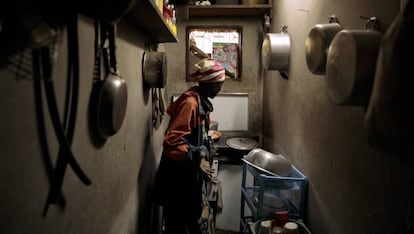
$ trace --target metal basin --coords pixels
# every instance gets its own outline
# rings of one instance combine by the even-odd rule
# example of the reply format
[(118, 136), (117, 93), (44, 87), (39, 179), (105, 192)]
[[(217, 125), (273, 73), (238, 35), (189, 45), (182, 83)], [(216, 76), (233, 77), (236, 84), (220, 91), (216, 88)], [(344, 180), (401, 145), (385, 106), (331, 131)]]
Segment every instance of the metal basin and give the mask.
[(284, 156), (271, 153), (260, 148), (254, 148), (256, 149), (252, 149), (245, 157), (245, 161), (246, 160), (256, 166), (277, 175), (282, 176), (288, 174), (292, 168), (291, 164)]

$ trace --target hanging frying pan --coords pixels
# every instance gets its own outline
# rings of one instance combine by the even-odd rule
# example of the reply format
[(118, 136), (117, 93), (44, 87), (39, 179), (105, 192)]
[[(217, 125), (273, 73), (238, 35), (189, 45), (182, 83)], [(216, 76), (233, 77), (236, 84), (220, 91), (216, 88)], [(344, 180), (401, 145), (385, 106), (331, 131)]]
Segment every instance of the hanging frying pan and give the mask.
[[(117, 69), (117, 66), (115, 50), (115, 24), (101, 23), (101, 45), (103, 60), (104, 60), (105, 76), (98, 97), (96, 122), (97, 120), (97, 130), (99, 135), (103, 138), (107, 138), (117, 133), (121, 127), (125, 117), (127, 104), (127, 86), (125, 80), (121, 78)], [(104, 47), (106, 38), (109, 42), (109, 48)]]

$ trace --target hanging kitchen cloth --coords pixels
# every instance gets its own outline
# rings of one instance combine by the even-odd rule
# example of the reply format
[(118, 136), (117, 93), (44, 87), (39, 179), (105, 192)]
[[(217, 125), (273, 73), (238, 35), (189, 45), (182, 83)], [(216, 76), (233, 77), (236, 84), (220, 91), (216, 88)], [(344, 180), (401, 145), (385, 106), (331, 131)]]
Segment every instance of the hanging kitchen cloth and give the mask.
[(208, 200), (212, 202), (216, 202), (217, 210), (217, 212), (221, 211), (223, 207), (222, 194), (222, 190), (221, 181), (217, 178), (219, 177), (213, 177), (212, 179), (211, 177), (211, 182), (210, 184), (211, 188), (210, 188), (208, 196)]
[(201, 234), (214, 234), (215, 232), (215, 224), (214, 209), (211, 205), (210, 201), (209, 200), (209, 194), (211, 191), (211, 181), (209, 181), (205, 179), (203, 179), (202, 184), (202, 211), (201, 216), (199, 220)]
[(390, 26), (383, 37), (381, 44), (376, 66), (376, 70), (374, 84), (372, 93), (365, 118), (365, 124), (367, 131), (369, 143), (376, 149), (381, 152), (391, 155), (407, 162), (414, 162), (412, 143), (412, 139), (414, 139), (414, 94), (413, 90), (414, 84), (414, 70), (412, 64), (414, 57), (414, 37), (411, 31), (414, 27), (414, 1), (412, 0), (407, 3), (405, 8), (399, 13)]

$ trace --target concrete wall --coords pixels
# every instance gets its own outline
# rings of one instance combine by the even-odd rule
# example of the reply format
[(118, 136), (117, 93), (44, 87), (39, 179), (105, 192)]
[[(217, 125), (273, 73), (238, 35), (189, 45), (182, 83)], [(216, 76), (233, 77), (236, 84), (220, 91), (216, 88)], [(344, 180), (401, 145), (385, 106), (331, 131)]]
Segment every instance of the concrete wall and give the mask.
[(263, 94), (264, 147), (270, 151), (286, 155), (310, 180), (307, 221), (313, 233), (321, 234), (370, 233), (408, 233), (408, 228), (413, 224), (412, 205), (413, 178), (412, 168), (389, 156), (378, 153), (368, 145), (364, 125), (365, 108), (361, 107), (336, 105), (328, 97), (324, 76), (314, 75), (308, 70), (305, 60), (305, 43), (306, 37), (312, 26), (318, 23), (327, 23), (329, 15), (335, 14), (344, 27), (350, 29), (364, 29), (365, 20), (359, 16), (367, 17), (376, 16), (381, 23), (381, 31), (384, 32), (398, 12), (400, 6), (398, 1), (374, 0), (356, 0), (344, 1), (314, 0), (310, 1), (296, 0), (274, 0), (273, 30), (278, 31), (284, 24), (288, 25), (292, 40), (291, 60), (289, 76), (289, 80), (281, 80), (277, 72), (270, 71), (265, 74)]
[(231, 25), (242, 26), (242, 75), (241, 80), (226, 80), (223, 86), (221, 93), (249, 93), (249, 117), (248, 121), (249, 131), (260, 134), (262, 125), (261, 121), (262, 105), (262, 72), (260, 59), (261, 43), (261, 37), (263, 37), (263, 32), (261, 26), (261, 18), (224, 18), (216, 17), (214, 18), (191, 18), (188, 20), (180, 20), (178, 24), (178, 35), (179, 43), (169, 43), (165, 44), (165, 48), (168, 58), (168, 78), (166, 88), (166, 98), (170, 98), (172, 95), (181, 93), (195, 84), (192, 82), (186, 82), (185, 58), (186, 52), (186, 25), (210, 25), (219, 27), (225, 25)]
[[(141, 73), (141, 59), (145, 48), (146, 36), (124, 21), (118, 24), (117, 51), (119, 69), (122, 77), (126, 80), (128, 88), (128, 102), (125, 120), (119, 132), (105, 141), (95, 141), (97, 135), (89, 134), (90, 124), (88, 120), (89, 102), (92, 86), (94, 55), (94, 33), (93, 22), (88, 18), (80, 17), (79, 24), (80, 66), (80, 92), (77, 119), (72, 150), (81, 167), (93, 183), (89, 186), (83, 185), (68, 165), (61, 191), (67, 203), (63, 209), (56, 205), (51, 205), (46, 215), (42, 217), (50, 185), (47, 169), (38, 132), (34, 92), (34, 83), (31, 71), (31, 53), (29, 49), (3, 60), (0, 75), (2, 82), (0, 89), (1, 122), (0, 127), (0, 233), (57, 233), (157, 233), (150, 223), (158, 211), (151, 206), (150, 187), (159, 161), (163, 131), (162, 127), (157, 131), (151, 127), (151, 98), (148, 91), (143, 88)], [(66, 37), (63, 35), (59, 45), (53, 73), (60, 110), (63, 116), (64, 96), (66, 85)], [(58, 146), (44, 100), (44, 110), (46, 130), (52, 165), (56, 163)], [(13, 41), (7, 46), (14, 46)]]
[[(243, 25), (243, 70), (242, 81), (227, 81), (222, 92), (247, 92), (251, 95), (250, 102), (249, 130), (259, 134), (263, 129), (265, 149), (276, 153), (283, 153), (310, 178), (307, 222), (314, 233), (321, 234), (362, 233), (405, 233), (413, 219), (412, 200), (413, 177), (408, 166), (387, 156), (375, 152), (367, 143), (363, 124), (364, 108), (333, 105), (327, 96), (323, 76), (312, 75), (306, 68), (304, 53), (304, 44), (307, 33), (314, 24), (326, 22), (329, 15), (336, 14), (346, 28), (363, 28), (365, 22), (359, 16), (377, 16), (386, 28), (398, 11), (399, 3), (385, 0), (320, 1), (286, 0), (274, 0), (273, 30), (278, 32), (283, 24), (288, 25), (292, 38), (292, 56), (289, 80), (282, 80), (276, 72), (262, 73), (260, 62), (260, 50), (262, 38), (261, 18), (232, 18), (196, 19), (189, 21), (181, 21), (178, 30), (179, 43), (169, 43), (160, 46), (160, 50), (166, 50), (168, 58), (168, 78), (165, 98), (183, 91), (193, 84), (185, 82), (185, 26), (190, 24), (199, 25)], [(93, 23), (90, 19), (81, 17), (79, 24), (81, 77), (79, 106), (74, 140), (72, 148), (79, 163), (92, 181), (92, 186), (84, 186), (68, 166), (62, 190), (66, 200), (66, 206), (63, 210), (53, 204), (44, 218), (42, 214), (49, 188), (49, 180), (38, 135), (32, 76), (21, 68), (27, 68), (18, 55), (10, 59), (15, 63), (1, 66), (0, 106), (2, 110), (0, 130), (0, 233), (155, 233), (157, 228), (148, 225), (157, 212), (149, 203), (151, 182), (158, 163), (165, 124), (155, 131), (151, 126), (151, 98), (142, 85), (141, 60), (145, 48), (146, 37), (126, 22), (121, 22), (118, 28), (117, 52), (119, 68), (123, 77), (127, 81), (129, 94), (126, 118), (120, 131), (105, 142), (97, 144), (89, 133), (88, 104), (92, 86), (93, 52)], [(54, 77), (65, 77), (66, 52), (64, 40), (60, 45)], [(48, 142), (53, 166), (56, 161), (58, 145), (49, 120), (46, 116)], [(57, 94), (64, 94), (65, 82), (64, 78), (56, 80)], [(64, 95), (58, 97), (62, 109)], [(22, 54), (30, 57), (30, 51)]]

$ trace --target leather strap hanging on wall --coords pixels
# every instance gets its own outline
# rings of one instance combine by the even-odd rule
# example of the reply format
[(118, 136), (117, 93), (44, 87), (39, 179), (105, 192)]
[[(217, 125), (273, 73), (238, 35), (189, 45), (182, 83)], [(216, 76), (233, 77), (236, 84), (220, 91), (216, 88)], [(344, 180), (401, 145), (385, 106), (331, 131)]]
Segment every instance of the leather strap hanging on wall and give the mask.
[[(51, 158), (47, 136), (46, 130), (45, 117), (43, 110), (44, 110), (42, 96), (42, 72), (40, 71), (41, 67), (41, 63), (40, 54), (38, 50), (34, 50), (32, 55), (33, 59), (34, 83), (35, 102), (36, 108), (37, 122), (39, 138), (40, 143), (42, 152), (43, 160), (44, 164), (50, 184), (52, 184), (54, 171), (53, 164)], [(66, 200), (62, 194), (60, 194), (57, 200), (57, 204), (62, 210), (66, 205)]]
[(52, 76), (52, 66), (50, 60), (50, 52), (48, 47), (44, 46), (39, 49), (37, 54), (41, 66), (40, 71), (44, 81), (44, 87), (46, 92), (47, 102), (54, 130), (60, 145), (55, 169), (54, 169), (49, 192), (43, 215), (45, 215), (50, 204), (55, 204), (61, 199), (61, 186), (62, 186), (67, 163), (68, 163), (81, 181), (86, 185), (90, 185), (91, 181), (82, 170), (76, 160), (71, 149), (71, 145), (73, 138), (76, 119), (78, 98), (79, 74), (79, 69), (77, 35), (77, 19), (76, 15), (71, 17), (67, 25), (68, 45), (68, 92), (66, 97), (64, 122), (63, 127), (59, 115)]

